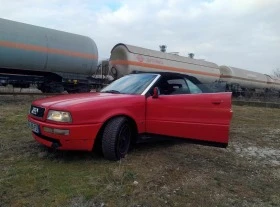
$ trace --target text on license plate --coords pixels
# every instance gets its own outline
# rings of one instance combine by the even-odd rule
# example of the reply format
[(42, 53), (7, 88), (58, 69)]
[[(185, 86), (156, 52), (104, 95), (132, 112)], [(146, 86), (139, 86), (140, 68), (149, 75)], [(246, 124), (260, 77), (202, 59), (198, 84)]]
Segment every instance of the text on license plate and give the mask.
[(30, 127), (32, 131), (36, 133), (39, 133), (39, 125), (32, 122), (28, 121), (29, 129)]

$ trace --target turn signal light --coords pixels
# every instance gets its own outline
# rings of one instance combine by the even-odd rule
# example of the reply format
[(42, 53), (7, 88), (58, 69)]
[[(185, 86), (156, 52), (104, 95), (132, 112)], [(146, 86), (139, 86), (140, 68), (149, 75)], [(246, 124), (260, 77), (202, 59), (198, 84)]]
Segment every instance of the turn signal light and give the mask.
[(43, 127), (43, 129), (45, 132), (61, 135), (69, 135), (69, 130), (65, 129), (67, 130), (63, 129), (58, 129), (46, 127)]

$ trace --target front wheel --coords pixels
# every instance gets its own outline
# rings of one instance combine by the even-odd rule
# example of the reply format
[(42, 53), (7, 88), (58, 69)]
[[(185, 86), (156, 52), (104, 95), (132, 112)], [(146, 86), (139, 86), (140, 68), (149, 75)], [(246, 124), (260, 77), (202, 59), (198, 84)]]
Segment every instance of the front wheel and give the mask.
[(133, 131), (132, 133), (132, 128), (130, 124), (126, 118), (124, 117), (118, 117), (109, 121), (105, 127), (104, 130), (102, 138), (102, 150), (105, 158), (111, 160), (119, 160), (122, 158), (124, 158), (128, 151), (130, 147)]

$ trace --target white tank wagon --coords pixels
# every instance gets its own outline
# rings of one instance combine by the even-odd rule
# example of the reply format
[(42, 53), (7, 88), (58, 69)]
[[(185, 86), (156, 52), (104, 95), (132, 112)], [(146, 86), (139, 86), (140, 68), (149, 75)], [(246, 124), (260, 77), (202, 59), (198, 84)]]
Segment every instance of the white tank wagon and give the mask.
[(280, 93), (280, 78), (274, 77), (272, 77), (273, 81), (273, 85), (272, 88), (276, 90)]
[(169, 71), (181, 73), (191, 75), (197, 78), (203, 83), (212, 83), (219, 80), (220, 76), (220, 73), (218, 65), (214, 63), (201, 60), (194, 59), (173, 54), (166, 53), (134, 46), (125, 44), (119, 43), (112, 48), (110, 58), (109, 71), (112, 75), (116, 79), (121, 77), (134, 71)]
[(233, 67), (229, 66), (220, 66), (220, 72), (221, 74), (220, 81), (225, 82), (227, 83), (228, 87), (229, 90), (235, 92), (240, 92), (250, 89), (248, 90), (263, 89), (268, 89), (269, 87), (268, 82), (268, 78), (266, 75), (259, 73), (251, 71)]

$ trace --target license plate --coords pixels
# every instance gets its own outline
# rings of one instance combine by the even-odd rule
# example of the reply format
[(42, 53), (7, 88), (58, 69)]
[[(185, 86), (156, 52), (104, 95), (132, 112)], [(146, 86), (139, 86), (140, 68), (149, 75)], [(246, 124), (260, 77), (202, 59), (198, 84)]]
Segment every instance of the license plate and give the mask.
[(39, 125), (29, 121), (28, 122), (29, 129), (30, 127), (32, 131), (36, 133), (39, 133), (40, 132), (39, 127)]

